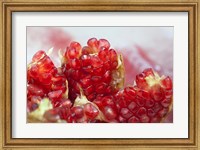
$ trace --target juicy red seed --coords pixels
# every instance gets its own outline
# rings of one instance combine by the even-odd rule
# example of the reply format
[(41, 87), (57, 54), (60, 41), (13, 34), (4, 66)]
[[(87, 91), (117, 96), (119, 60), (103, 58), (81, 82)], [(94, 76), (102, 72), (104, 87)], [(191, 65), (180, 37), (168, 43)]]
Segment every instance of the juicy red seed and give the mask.
[(91, 104), (89, 103), (88, 103), (84, 105), (84, 111), (88, 118), (93, 119), (99, 114), (99, 112), (97, 108)]
[(159, 84), (155, 85), (152, 87), (151, 88), (151, 97), (156, 101), (160, 101), (164, 99), (164, 92), (163, 88), (159, 85), (157, 85)]
[(94, 56), (91, 57), (92, 65), (94, 68), (98, 68), (102, 66), (103, 64), (103, 62), (98, 58), (100, 57)]
[(107, 70), (111, 70), (111, 67), (109, 59), (108, 61), (104, 62), (104, 69)]
[(126, 100), (123, 99), (119, 99), (119, 100), (116, 105), (119, 109), (127, 106)]
[(124, 89), (124, 93), (128, 95), (129, 97), (134, 98), (135, 98), (136, 94), (136, 93), (133, 87), (127, 87)]
[(55, 91), (61, 90), (63, 93), (66, 91), (66, 85), (64, 84), (52, 84), (51, 87), (52, 90)]
[(58, 75), (53, 77), (52, 76), (51, 81), (55, 84), (61, 84), (66, 81), (66, 78), (63, 76)]
[(103, 75), (104, 71), (104, 68), (101, 66), (97, 68), (93, 68), (93, 73), (91, 73), (95, 76)]
[(102, 102), (102, 99), (96, 99), (92, 102), (95, 104), (96, 104), (101, 110), (104, 106)]
[(154, 117), (151, 119), (151, 123), (159, 123), (161, 120), (161, 118), (159, 117)]
[(102, 77), (101, 79), (101, 76), (92, 76), (91, 80), (96, 83), (100, 81), (101, 81)]
[(44, 73), (40, 75), (39, 76), (39, 81), (44, 84), (50, 84), (51, 82), (52, 75), (49, 73)]
[(118, 119), (120, 123), (125, 123), (126, 121), (126, 119), (119, 115)]
[(148, 116), (152, 117), (156, 114), (153, 109), (148, 109), (147, 114)]
[(78, 118), (82, 118), (84, 115), (84, 111), (82, 107), (78, 106), (74, 107), (71, 108), (72, 117)]
[(72, 102), (68, 99), (63, 98), (62, 100), (61, 98), (61, 106), (69, 108), (72, 106)]
[(129, 111), (130, 110), (126, 108), (122, 108), (120, 112), (121, 116), (127, 119), (131, 117), (133, 114)]
[(142, 72), (146, 75), (144, 76), (151, 76), (149, 75), (154, 76), (154, 73), (152, 68), (148, 68), (146, 69)]
[(73, 74), (72, 72), (74, 80), (78, 80), (76, 81), (80, 80), (81, 77), (82, 79), (82, 72), (79, 70), (74, 70)]
[(165, 97), (169, 99), (171, 99), (173, 94), (173, 91), (172, 90), (169, 90), (165, 91)]
[(117, 117), (117, 113), (116, 110), (115, 110), (111, 107), (109, 106), (105, 106), (107, 107), (104, 107), (102, 111), (106, 118), (109, 120), (115, 119)]
[(137, 108), (137, 104), (135, 102), (131, 102), (128, 106), (129, 110), (131, 110), (132, 112), (136, 109), (134, 108)]
[(172, 88), (172, 82), (170, 78), (171, 77), (166, 77), (166, 78), (162, 80), (162, 84), (164, 85), (166, 90), (171, 90)]
[(154, 105), (154, 101), (151, 99), (147, 99), (146, 102), (145, 106), (148, 108), (152, 107)]
[(155, 105), (151, 108), (155, 111), (154, 112), (158, 113), (157, 112), (162, 109), (162, 107), (159, 103), (155, 103)]
[(79, 58), (80, 54), (80, 53), (77, 49), (69, 47), (68, 46), (65, 56), (68, 60), (69, 59)]
[(136, 103), (140, 106), (144, 106), (145, 104), (145, 100), (139, 97), (136, 99)]
[(42, 50), (40, 50), (33, 56), (32, 61), (34, 62), (38, 61), (45, 56), (46, 56), (46, 53)]
[(88, 100), (93, 101), (96, 96), (96, 93), (95, 92), (93, 93), (88, 96), (87, 95)]
[(29, 75), (33, 78), (36, 78), (38, 75), (38, 67), (35, 63), (34, 65), (31, 65), (31, 67), (28, 71)]
[(81, 67), (81, 65), (80, 60), (75, 58), (76, 59), (72, 59), (68, 62), (70, 62), (70, 66), (75, 69), (80, 69)]
[(117, 61), (117, 54), (115, 50), (114, 49), (110, 49), (108, 54), (110, 58), (110, 59), (112, 62)]
[(54, 69), (55, 66), (54, 65), (50, 58), (51, 57), (46, 56), (40, 60), (38, 64), (39, 71), (40, 73), (44, 73), (48, 72), (48, 73), (53, 69)]
[(146, 115), (146, 108), (142, 107), (138, 109), (140, 110), (137, 111), (137, 116), (139, 117), (143, 117), (141, 116)]
[(82, 70), (87, 73), (92, 73), (93, 71), (93, 67), (92, 66), (88, 66), (86, 67), (82, 67)]
[(62, 107), (58, 107), (62, 110), (59, 111), (59, 115), (61, 119), (63, 119), (68, 120), (66, 119), (70, 116), (71, 112), (69, 108)]
[(168, 107), (171, 103), (171, 99), (167, 99), (169, 98), (165, 99), (161, 102), (162, 107), (163, 106), (164, 107)]
[(82, 65), (85, 66), (91, 65), (91, 56), (89, 55), (82, 55), (81, 58)]
[(114, 106), (115, 104), (113, 100), (113, 97), (111, 96), (106, 96), (101, 99), (103, 100), (101, 100), (103, 105), (105, 106), (109, 105), (110, 106)]
[(33, 95), (39, 96), (43, 97), (44, 95), (44, 90), (40, 87), (38, 85), (30, 84), (26, 86), (28, 87), (27, 88), (28, 92), (32, 94)]
[(99, 43), (97, 39), (96, 38), (92, 38), (88, 40), (87, 45), (92, 48), (96, 48), (97, 49), (99, 45)]
[(80, 52), (81, 50), (81, 45), (77, 42), (71, 42), (70, 45), (70, 47), (75, 49)]
[(58, 69), (55, 67), (53, 68), (50, 70), (50, 74), (54, 75), (53, 76), (57, 74), (61, 74), (61, 71), (63, 75), (63, 70), (62, 68), (60, 72), (60, 69)]
[(111, 86), (109, 86), (105, 89), (105, 93), (108, 94), (112, 92), (113, 91)]
[(96, 85), (96, 92), (99, 93), (103, 93), (105, 88), (106, 88), (107, 84), (106, 86), (106, 83), (103, 83)]
[(90, 86), (85, 89), (84, 88), (84, 92), (86, 96), (91, 94), (94, 90), (94, 86), (92, 85)]
[(106, 82), (110, 82), (112, 78), (111, 77), (111, 71), (109, 70), (107, 71), (106, 72), (103, 77), (103, 80)]
[(111, 63), (111, 69), (116, 69), (118, 65), (118, 63), (119, 62), (115, 61)]
[(109, 49), (110, 45), (110, 43), (105, 39), (99, 39), (99, 49), (102, 48), (104, 48)]
[(53, 91), (48, 93), (48, 97), (52, 100), (57, 100), (61, 98), (62, 96), (62, 90), (57, 90), (59, 91)]
[(80, 81), (83, 88), (86, 88), (92, 84), (92, 83), (91, 79), (87, 77), (88, 78), (81, 79)]
[(94, 53), (93, 49), (87, 46), (84, 46), (82, 49), (82, 54), (84, 55), (93, 54)]
[(147, 86), (147, 85), (144, 74), (140, 74), (136, 76), (136, 82), (138, 87), (143, 89), (144, 88), (148, 87)]
[(139, 123), (140, 121), (137, 117), (133, 116), (130, 118), (129, 117), (128, 123)]
[(141, 122), (143, 123), (147, 123), (151, 120), (150, 119), (147, 115), (143, 115), (140, 119)]
[(149, 92), (148, 92), (144, 90), (139, 90), (137, 94), (138, 96), (142, 98), (147, 100), (150, 99), (150, 95)]
[(103, 61), (105, 62), (109, 60), (108, 49), (103, 49), (105, 50), (100, 50), (98, 54), (99, 58)]

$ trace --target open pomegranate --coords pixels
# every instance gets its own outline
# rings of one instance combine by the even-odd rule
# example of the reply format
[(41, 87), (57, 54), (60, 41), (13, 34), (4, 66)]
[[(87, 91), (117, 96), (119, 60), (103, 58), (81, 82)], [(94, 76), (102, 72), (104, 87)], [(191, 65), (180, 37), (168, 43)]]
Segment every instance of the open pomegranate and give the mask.
[(123, 87), (124, 79), (124, 74), (122, 56), (117, 54), (117, 53), (114, 49), (110, 48), (110, 44), (107, 40), (103, 39), (98, 40), (95, 38), (88, 39), (87, 46), (82, 48), (80, 44), (76, 42), (72, 42), (67, 48), (63, 56), (62, 63), (63, 72), (64, 72), (68, 80), (69, 84), (69, 99), (74, 100), (80, 93), (80, 88), (83, 89), (84, 94), (88, 100), (92, 101), (98, 97), (99, 95), (103, 96), (112, 94), (116, 92)]
[(120, 91), (116, 94), (116, 105), (119, 111), (119, 117), (118, 115), (119, 122), (134, 122), (132, 123), (139, 122), (143, 123), (154, 122), (161, 122), (162, 120), (168, 113), (171, 109), (172, 103), (172, 82), (170, 78), (164, 76), (160, 77), (156, 72), (149, 68), (150, 69), (145, 69), (142, 73), (136, 76), (136, 85), (127, 87)]
[(27, 97), (28, 117), (31, 122), (56, 122), (79, 123), (152, 123), (161, 122), (165, 118), (172, 108), (172, 98), (173, 94), (171, 77), (161, 76), (150, 68), (145, 70), (136, 76), (136, 80), (134, 84), (123, 88), (124, 76), (124, 69), (122, 56), (117, 54), (114, 49), (110, 49), (110, 45), (108, 41), (104, 39), (97, 40), (96, 38), (88, 39), (87, 46), (82, 48), (80, 44), (76, 42), (72, 42), (67, 48), (65, 53), (62, 56), (62, 66), (57, 68), (56, 67), (48, 55), (43, 51), (38, 51), (33, 57), (32, 62), (28, 65), (27, 76)]
[(44, 51), (40, 50), (33, 56), (32, 61), (28, 66), (27, 73), (27, 96), (29, 112), (37, 108), (38, 106), (39, 101), (43, 98), (48, 96), (51, 99), (54, 106), (57, 106), (61, 98), (67, 98), (68, 96), (67, 81), (65, 76), (62, 72), (62, 68), (56, 68), (50, 58)]

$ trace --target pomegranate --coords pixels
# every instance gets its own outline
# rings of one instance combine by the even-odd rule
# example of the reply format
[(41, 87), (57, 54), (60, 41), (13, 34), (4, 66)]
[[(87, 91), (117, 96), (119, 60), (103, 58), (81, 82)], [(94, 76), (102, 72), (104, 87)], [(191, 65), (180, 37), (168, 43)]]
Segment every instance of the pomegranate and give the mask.
[(103, 39), (98, 40), (95, 38), (88, 39), (87, 46), (83, 47), (77, 42), (73, 42), (67, 47), (66, 51), (63, 56), (62, 63), (63, 72), (64, 72), (68, 80), (69, 84), (69, 99), (74, 100), (80, 93), (80, 87), (83, 91), (89, 101), (92, 101), (97, 98), (95, 97), (109, 95), (116, 92), (123, 87), (124, 78), (124, 74), (122, 56), (117, 54), (117, 53), (114, 49), (110, 48), (110, 44), (107, 40)]
[(50, 58), (44, 51), (40, 50), (33, 56), (32, 61), (28, 66), (27, 75), (27, 95), (28, 105), (31, 111), (32, 110), (34, 109), (31, 107), (36, 107), (37, 105), (36, 103), (32, 101), (32, 97), (37, 96), (41, 97), (39, 99), (49, 96), (48, 97), (52, 100), (54, 106), (58, 105), (58, 101), (63, 97), (64, 98), (68, 98), (67, 81), (65, 76), (63, 73), (61, 68), (56, 68)]
[(118, 109), (119, 113), (119, 114), (118, 118), (119, 122), (129, 122), (133, 123), (138, 122), (142, 123), (155, 122), (161, 122), (171, 109), (172, 103), (172, 82), (170, 78), (169, 77), (161, 76), (161, 77), (155, 72), (153, 70), (149, 68), (150, 69), (145, 69), (142, 73), (136, 76), (136, 85), (127, 87), (117, 93), (115, 97), (116, 97), (116, 105)]

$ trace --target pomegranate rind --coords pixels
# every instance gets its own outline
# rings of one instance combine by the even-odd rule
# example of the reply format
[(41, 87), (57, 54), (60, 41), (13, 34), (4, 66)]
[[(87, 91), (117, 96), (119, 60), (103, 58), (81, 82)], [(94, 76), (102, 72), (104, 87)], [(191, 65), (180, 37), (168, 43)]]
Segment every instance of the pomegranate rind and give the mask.
[(100, 110), (98, 106), (94, 103), (90, 101), (86, 98), (87, 97), (83, 95), (83, 91), (81, 89), (81, 94), (76, 98), (73, 106), (76, 107), (77, 106), (81, 106), (81, 107), (88, 103), (92, 104), (99, 112), (99, 114), (93, 119), (96, 119), (102, 121), (107, 121), (103, 114)]
[(124, 56), (120, 55), (118, 57), (118, 63), (119, 63), (121, 64), (117, 67), (117, 71), (118, 71), (120, 75), (118, 80), (119, 80), (121, 81), (117, 83), (116, 88), (119, 89), (123, 88), (124, 87), (125, 79), (125, 69), (124, 64), (123, 57)]

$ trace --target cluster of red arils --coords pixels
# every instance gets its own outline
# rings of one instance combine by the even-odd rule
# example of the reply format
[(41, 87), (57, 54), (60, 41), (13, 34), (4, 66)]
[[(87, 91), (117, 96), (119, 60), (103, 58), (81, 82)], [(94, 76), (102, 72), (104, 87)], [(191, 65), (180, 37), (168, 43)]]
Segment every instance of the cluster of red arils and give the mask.
[(73, 42), (67, 47), (65, 52), (62, 56), (60, 68), (56, 68), (48, 55), (43, 51), (38, 51), (33, 57), (32, 62), (28, 65), (27, 78), (27, 105), (29, 120), (47, 122), (87, 123), (113, 122), (125, 123), (142, 123), (161, 122), (166, 116), (169, 113), (172, 106), (172, 82), (170, 77), (160, 76), (150, 68), (146, 69), (140, 74), (137, 75), (135, 83), (131, 86), (123, 87), (124, 81), (124, 69), (122, 56), (118, 54), (114, 49), (110, 48), (110, 43), (104, 39), (97, 40), (96, 38), (88, 39), (87, 46), (83, 47), (77, 42)]

